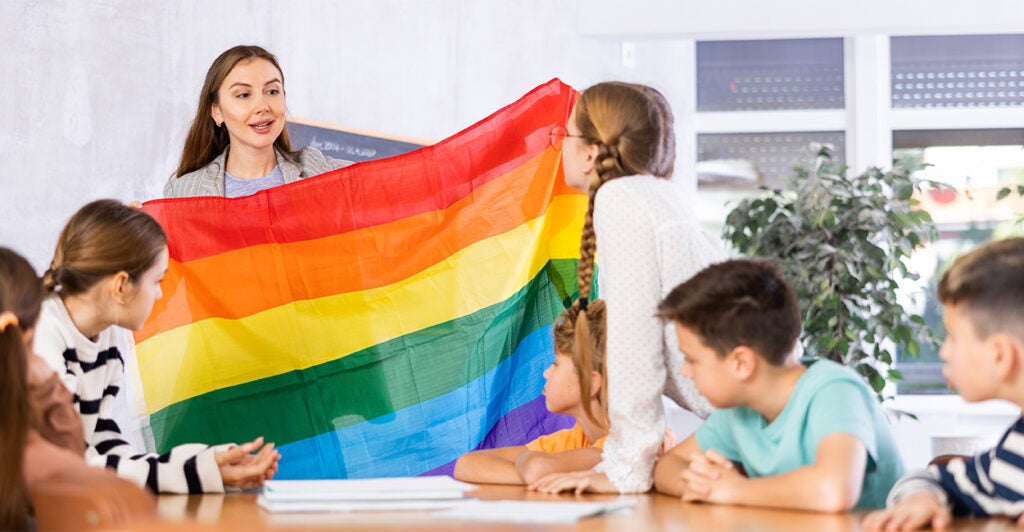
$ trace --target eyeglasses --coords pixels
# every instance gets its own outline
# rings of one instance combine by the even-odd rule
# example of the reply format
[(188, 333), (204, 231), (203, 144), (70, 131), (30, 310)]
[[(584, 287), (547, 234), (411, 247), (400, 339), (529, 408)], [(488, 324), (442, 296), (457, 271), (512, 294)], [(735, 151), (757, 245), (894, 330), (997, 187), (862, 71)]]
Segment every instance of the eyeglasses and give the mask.
[(554, 126), (550, 132), (550, 145), (556, 150), (561, 150), (562, 141), (566, 138), (586, 138), (581, 135), (573, 135), (569, 134), (567, 129), (563, 126)]

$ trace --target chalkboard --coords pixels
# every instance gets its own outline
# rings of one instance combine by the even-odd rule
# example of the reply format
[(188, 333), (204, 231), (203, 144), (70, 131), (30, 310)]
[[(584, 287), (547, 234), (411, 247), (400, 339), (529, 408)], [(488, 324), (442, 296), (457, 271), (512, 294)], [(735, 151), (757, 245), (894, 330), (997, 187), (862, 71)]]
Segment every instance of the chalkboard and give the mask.
[(298, 150), (308, 145), (316, 148), (329, 157), (357, 162), (390, 157), (414, 150), (428, 144), (421, 141), (388, 136), (377, 133), (345, 129), (327, 124), (293, 118), (289, 118), (288, 127), (293, 149)]

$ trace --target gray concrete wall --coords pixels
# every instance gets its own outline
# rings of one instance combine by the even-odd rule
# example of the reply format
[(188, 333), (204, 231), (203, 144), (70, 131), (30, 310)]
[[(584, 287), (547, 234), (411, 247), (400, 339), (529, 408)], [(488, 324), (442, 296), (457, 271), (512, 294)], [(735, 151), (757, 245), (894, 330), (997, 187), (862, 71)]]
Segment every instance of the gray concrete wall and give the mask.
[(636, 65), (623, 66), (620, 38), (585, 37), (577, 29), (577, 0), (318, 0), (268, 1), (67, 0), (61, 1), (4, 0), (0, 5), (0, 115), (7, 123), (0, 130), (0, 244), (25, 254), (40, 271), (47, 267), (60, 227), (75, 210), (90, 200), (106, 197), (144, 200), (160, 197), (163, 183), (175, 168), (207, 67), (222, 50), (241, 43), (261, 44), (279, 56), (285, 74), (289, 113), (297, 117), (432, 141), (443, 139), (518, 98), (530, 89), (556, 76), (579, 89), (608, 78), (655, 84), (676, 104), (687, 97), (686, 57), (692, 45), (675, 39), (636, 40)]

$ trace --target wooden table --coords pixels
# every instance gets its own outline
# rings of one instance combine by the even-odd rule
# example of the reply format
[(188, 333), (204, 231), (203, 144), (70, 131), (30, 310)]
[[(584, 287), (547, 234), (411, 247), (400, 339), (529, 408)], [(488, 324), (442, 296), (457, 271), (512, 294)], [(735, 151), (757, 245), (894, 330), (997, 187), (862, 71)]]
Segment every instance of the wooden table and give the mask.
[[(632, 495), (638, 501), (632, 511), (583, 519), (572, 525), (545, 525), (446, 520), (437, 518), (427, 511), (283, 514), (268, 512), (257, 506), (255, 493), (232, 493), (221, 495), (185, 496), (163, 495), (158, 497), (158, 514), (166, 528), (253, 530), (267, 529), (288, 530), (328, 529), (349, 530), (472, 530), (497, 531), (510, 530), (651, 531), (656, 530), (699, 531), (789, 532), (794, 531), (841, 532), (861, 530), (859, 523), (863, 514), (824, 514), (717, 505), (681, 503), (678, 499), (658, 494)], [(507, 486), (483, 486), (478, 490), (468, 493), (471, 497), (488, 500), (569, 501), (573, 500), (596, 501), (615, 500), (617, 496), (585, 495), (578, 498), (571, 495), (550, 496), (527, 491), (521, 487)], [(984, 520), (958, 519), (953, 529), (990, 532), (1014, 529), (1009, 521), (997, 519)]]

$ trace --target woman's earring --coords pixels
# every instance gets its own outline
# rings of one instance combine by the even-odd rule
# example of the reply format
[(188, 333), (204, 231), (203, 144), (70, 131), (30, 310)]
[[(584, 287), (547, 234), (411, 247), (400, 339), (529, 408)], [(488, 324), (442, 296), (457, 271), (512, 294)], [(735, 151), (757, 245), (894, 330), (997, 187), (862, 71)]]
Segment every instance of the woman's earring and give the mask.
[(221, 121), (215, 121), (215, 124), (217, 128), (220, 128), (222, 126), (223, 122)]

